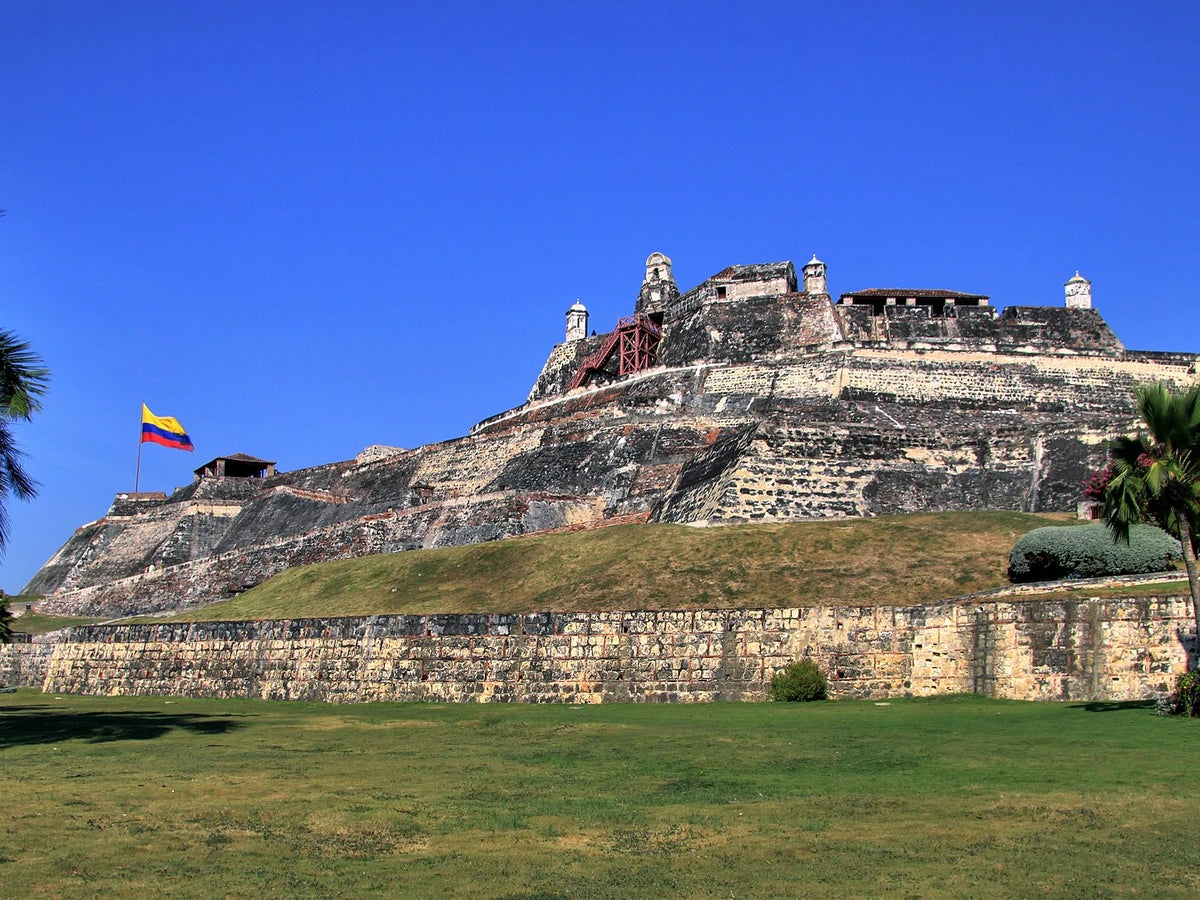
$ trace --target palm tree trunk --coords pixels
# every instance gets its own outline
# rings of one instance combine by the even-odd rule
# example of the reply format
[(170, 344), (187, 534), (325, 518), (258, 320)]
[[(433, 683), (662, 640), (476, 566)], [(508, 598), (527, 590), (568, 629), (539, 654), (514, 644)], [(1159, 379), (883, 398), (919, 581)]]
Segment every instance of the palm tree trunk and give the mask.
[(1193, 548), (1190, 527), (1186, 509), (1176, 509), (1176, 515), (1178, 520), (1181, 540), (1181, 549), (1188, 577), (1196, 635), (1193, 654), (1194, 668), (1200, 668), (1200, 579), (1197, 572), (1197, 561)]

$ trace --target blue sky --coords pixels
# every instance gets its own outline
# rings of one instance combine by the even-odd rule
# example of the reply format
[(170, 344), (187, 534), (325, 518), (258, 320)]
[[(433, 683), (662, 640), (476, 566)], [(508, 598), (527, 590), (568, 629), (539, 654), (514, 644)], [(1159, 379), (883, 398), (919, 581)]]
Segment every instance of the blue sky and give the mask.
[(10, 501), (14, 536), (0, 570), (0, 587), (15, 592), (79, 525), (103, 515), (115, 492), (133, 489), (140, 404), (180, 419), (197, 444), (193, 454), (145, 445), (141, 489), (169, 491), (211, 456), (240, 451), (276, 460), (283, 471), (348, 458), (373, 442), (409, 447), (464, 434), (475, 421), (522, 402), (577, 296), (602, 330), (633, 307), (647, 253), (665, 251), (684, 290), (728, 265), (822, 256), (833, 294), (873, 286), (941, 287), (990, 294), (997, 305), (1062, 302), (1063, 282), (1078, 269), (1094, 282), (1094, 302), (1130, 348), (1200, 351), (1193, 287), (1199, 232), (1198, 4), (1190, 3), (462, 3), (1, 2), (5, 49), (0, 68), (0, 324), (35, 344), (54, 373), (43, 414), (17, 431), (42, 492), (31, 505)]

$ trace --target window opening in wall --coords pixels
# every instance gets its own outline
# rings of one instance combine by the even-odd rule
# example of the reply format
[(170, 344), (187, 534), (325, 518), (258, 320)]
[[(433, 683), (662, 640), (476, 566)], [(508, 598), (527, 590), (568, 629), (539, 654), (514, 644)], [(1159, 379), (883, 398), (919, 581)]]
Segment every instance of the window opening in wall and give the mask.
[(717, 298), (722, 299), (726, 298), (727, 294), (727, 286), (718, 286), (716, 290), (716, 294)]

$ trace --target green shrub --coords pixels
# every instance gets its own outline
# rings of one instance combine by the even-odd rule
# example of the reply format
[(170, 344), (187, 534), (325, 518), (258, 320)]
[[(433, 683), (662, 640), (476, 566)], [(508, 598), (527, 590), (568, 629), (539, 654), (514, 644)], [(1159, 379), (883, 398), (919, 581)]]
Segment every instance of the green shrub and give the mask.
[(1010, 554), (1009, 579), (1014, 582), (1045, 581), (1073, 577), (1096, 577), (1109, 575), (1138, 574), (1168, 570), (1181, 555), (1179, 542), (1155, 526), (1140, 524), (1131, 526), (1129, 543), (1115, 541), (1106, 525), (1056, 526), (1034, 529), (1018, 539)]
[(774, 701), (802, 701), (823, 700), (827, 698), (828, 684), (826, 677), (814, 661), (807, 657), (775, 672), (771, 679), (770, 696)]
[(1178, 676), (1175, 689), (1170, 696), (1170, 713), (1177, 715), (1185, 715), (1189, 717), (1200, 717), (1200, 671), (1189, 671)]

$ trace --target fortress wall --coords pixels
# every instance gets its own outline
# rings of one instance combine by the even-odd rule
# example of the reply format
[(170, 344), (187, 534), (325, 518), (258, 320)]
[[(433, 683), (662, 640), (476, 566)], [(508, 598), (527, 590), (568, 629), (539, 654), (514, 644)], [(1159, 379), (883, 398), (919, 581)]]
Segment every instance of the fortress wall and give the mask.
[(842, 353), (822, 353), (781, 364), (757, 363), (710, 368), (705, 375), (702, 389), (705, 395), (725, 395), (729, 398), (723, 406), (718, 405), (719, 411), (745, 411), (751, 399), (768, 397), (802, 399), (832, 400), (839, 395), (841, 388), (841, 375), (846, 355)]
[(1018, 510), (1073, 509), (1078, 499), (1080, 479), (1103, 462), (1105, 441), (1134, 427), (1133, 384), (1156, 379), (1187, 386), (1197, 379), (1186, 359), (1025, 356), (939, 351), (878, 351), (859, 347), (839, 353), (823, 353), (784, 364), (757, 363), (709, 369), (700, 399), (717, 415), (741, 414), (761, 422), (754, 440), (700, 503), (669, 501), (658, 517), (678, 521), (692, 507), (713, 522), (776, 521), (806, 517), (849, 516), (940, 509), (1002, 508)]
[(1169, 689), (1175, 674), (1187, 669), (1182, 635), (1190, 633), (1191, 617), (1186, 597), (1163, 596), (1137, 599), (1080, 599), (1063, 602), (954, 602), (908, 607), (838, 607), (506, 615), (384, 616), (319, 620), (77, 627), (52, 648), (42, 688), (47, 691), (100, 695), (131, 694), (244, 697), (342, 702), (414, 700), (560, 702), (762, 700), (771, 674), (791, 660), (809, 654), (829, 673), (834, 697), (886, 697), (971, 692), (1016, 699), (1134, 700)]
[(565, 393), (567, 385), (584, 359), (589, 355), (599, 349), (609, 334), (602, 335), (561, 343), (553, 348), (527, 398), (527, 403), (546, 397)]
[(675, 319), (668, 325), (660, 353), (661, 361), (668, 366), (682, 366), (700, 360), (725, 360), (736, 363), (766, 358), (812, 345), (828, 345), (842, 337), (828, 296), (799, 293), (767, 294), (759, 287), (753, 290), (754, 295), (712, 302)]
[(1196, 374), (1184, 366), (1149, 360), (1043, 354), (1032, 357), (981, 352), (917, 351), (859, 349), (847, 356), (844, 391), (848, 399), (876, 398), (906, 403), (938, 403), (967, 406), (1009, 407), (1025, 410), (1070, 409), (1074, 411), (1119, 412), (1132, 419), (1135, 414), (1132, 397), (1134, 384), (1152, 381), (1164, 381), (1182, 388), (1196, 383)]
[(983, 351), (907, 350), (854, 347), (835, 352), (823, 352), (782, 363), (761, 362), (708, 368), (703, 384), (704, 395), (727, 395), (731, 398), (819, 399), (872, 400), (910, 404), (934, 404), (972, 408), (1008, 408), (1031, 411), (1065, 409), (1134, 418), (1132, 387), (1140, 382), (1163, 381), (1184, 388), (1198, 381), (1186, 358), (1151, 358), (1144, 354), (1132, 354), (1126, 358), (1039, 353), (1009, 354)]
[(155, 508), (133, 518), (121, 520), (106, 520), (91, 534), (87, 544), (80, 552), (55, 588), (69, 589), (78, 586), (127, 576), (141, 571), (154, 560), (155, 551), (178, 528), (187, 504), (173, 504)]
[(48, 672), (50, 660), (54, 650), (54, 644), (46, 642), (22, 643), (0, 644), (0, 686), (33, 687), (42, 688)]
[(47, 594), (59, 589), (72, 572), (97, 550), (96, 539), (105, 527), (103, 521), (89, 523), (77, 529), (72, 535), (33, 577), (22, 590), (21, 594)]
[(774, 423), (759, 426), (754, 439), (729, 473), (720, 498), (706, 513), (713, 522), (778, 521), (793, 519), (959, 509), (1070, 510), (1077, 503), (1081, 478), (1104, 461), (1102, 437), (1072, 434), (1062, 435), (1035, 424), (1014, 428), (1013, 423), (981, 417), (977, 425), (941, 421), (941, 415), (914, 417), (902, 428), (879, 417), (871, 422), (863, 410), (863, 420), (854, 424), (820, 421), (805, 427)]
[[(1198, 381), (1186, 358), (1163, 358), (1137, 353), (1126, 358), (1038, 353), (1014, 354), (974, 351), (873, 349), (859, 346), (817, 353), (780, 363), (761, 362), (707, 368), (701, 391), (708, 399), (707, 406), (717, 412), (742, 411), (737, 404), (756, 398), (808, 400), (839, 399), (975, 408), (1012, 409), (1033, 413), (1066, 409), (1103, 416), (1135, 417), (1132, 386), (1158, 380), (1183, 388)], [(723, 406), (717, 398), (723, 394), (727, 400)]]
[(652, 514), (653, 522), (689, 523), (711, 520), (723, 495), (729, 486), (732, 471), (752, 441), (755, 429), (749, 427), (720, 438), (709, 447), (693, 455), (679, 470), (664, 500)]
[(527, 428), (479, 437), (468, 437), (426, 447), (421, 456), (412, 480), (430, 484), (443, 495), (454, 496), (482, 491), (495, 477), (497, 472), (511, 459), (536, 447), (542, 442), (543, 432), (537, 428)]

